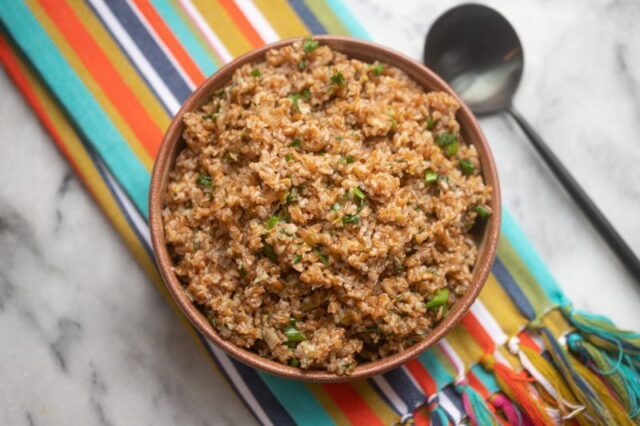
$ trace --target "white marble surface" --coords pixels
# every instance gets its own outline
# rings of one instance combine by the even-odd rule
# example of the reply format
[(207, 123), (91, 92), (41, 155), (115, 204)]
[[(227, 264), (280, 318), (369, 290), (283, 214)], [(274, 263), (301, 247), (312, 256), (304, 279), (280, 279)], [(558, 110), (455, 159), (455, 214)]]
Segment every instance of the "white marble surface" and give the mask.
[[(252, 424), (254, 420), (218, 377), (149, 282), (39, 125), (6, 76), (0, 73), (0, 269), (0, 425)], [(502, 11), (518, 29), (525, 49), (526, 71), (515, 104), (544, 137), (636, 251), (640, 254), (640, 49), (640, 4), (636, 0), (494, 1), (486, 2)], [(504, 201), (576, 306), (611, 316), (618, 324), (640, 331), (640, 291), (561, 189), (508, 118), (498, 116), (481, 120), (497, 160), (502, 183)], [(422, 1), (348, 0), (349, 6), (377, 40), (419, 59), (426, 29), (441, 12), (460, 1)]]

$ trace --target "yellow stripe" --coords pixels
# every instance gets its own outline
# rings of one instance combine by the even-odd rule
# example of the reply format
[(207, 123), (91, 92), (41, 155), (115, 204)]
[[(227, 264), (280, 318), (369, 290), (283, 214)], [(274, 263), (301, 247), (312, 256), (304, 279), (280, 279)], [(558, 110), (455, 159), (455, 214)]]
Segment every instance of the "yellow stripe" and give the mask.
[(481, 301), (497, 322), (505, 333), (510, 337), (517, 335), (528, 322), (513, 303), (510, 298), (498, 282), (493, 274), (490, 274), (482, 291), (479, 297)]
[(322, 385), (313, 383), (306, 383), (307, 387), (334, 421), (338, 425), (350, 425), (350, 421), (348, 419), (323, 388)]
[(88, 89), (110, 119), (114, 125), (120, 132), (122, 136), (128, 143), (131, 149), (147, 170), (151, 171), (153, 164), (153, 160), (126, 122), (103, 92), (102, 88), (98, 85), (84, 66), (73, 50), (68, 44), (61, 33), (57, 29), (44, 10), (35, 0), (27, 0), (27, 3), (33, 14), (47, 33), (66, 60)]
[(343, 26), (339, 19), (336, 17), (331, 9), (327, 4), (325, 0), (304, 0), (307, 6), (325, 28), (328, 34), (337, 35), (344, 35), (348, 36), (351, 35), (347, 28)]
[(205, 39), (200, 32), (191, 19), (188, 17), (179, 4), (177, 4), (176, 0), (164, 0), (170, 4), (173, 10), (180, 18), (183, 22), (190, 30), (193, 36), (198, 40), (200, 45), (209, 55), (213, 59), (215, 64), (219, 67), (219, 66), (223, 65), (223, 62), (207, 41)]
[(464, 364), (464, 369), (466, 371), (483, 357), (484, 353), (481, 347), (465, 327), (461, 325), (459, 325), (447, 334), (446, 339), (460, 359), (461, 359)]
[(253, 48), (240, 30), (226, 12), (226, 10), (216, 1), (196, 0), (192, 0), (193, 4), (196, 6), (200, 13), (231, 54), (235, 57), (247, 52)]
[(512, 354), (504, 344), (498, 348), (499, 353), (503, 356), (514, 371), (519, 372), (523, 368), (518, 357)]
[(567, 321), (564, 316), (559, 309), (553, 309), (546, 314), (542, 319), (543, 324), (550, 330), (553, 336), (557, 339), (561, 336), (571, 331), (573, 331), (573, 327)]
[(354, 388), (366, 402), (367, 404), (383, 422), (383, 423), (388, 425), (395, 424), (399, 420), (399, 416), (391, 410), (389, 406), (372, 387), (370, 383), (365, 380), (359, 380), (351, 383)]
[(91, 34), (95, 42), (102, 48), (102, 52), (108, 57), (110, 63), (112, 64), (124, 81), (144, 107), (160, 130), (164, 132), (170, 124), (171, 118), (158, 100), (145, 83), (120, 49), (88, 6), (83, 2), (70, 2), (69, 5), (74, 11), (80, 20)]
[[(74, 129), (70, 125), (62, 112), (45, 89), (19, 57), (16, 57), (23, 74), (28, 81), (35, 94), (69, 153), (71, 162), (78, 168), (84, 183), (118, 233), (121, 235), (133, 255), (180, 319), (181, 323), (185, 326), (197, 345), (205, 355), (219, 376), (224, 378), (202, 342), (198, 334), (185, 317), (172, 299), (162, 281), (153, 261), (149, 256), (130, 226), (88, 154)], [(231, 389), (231, 385), (225, 380)]]
[(288, 4), (285, 0), (255, 0), (254, 2), (264, 16), (281, 38), (290, 38), (308, 35), (311, 33), (292, 8)]

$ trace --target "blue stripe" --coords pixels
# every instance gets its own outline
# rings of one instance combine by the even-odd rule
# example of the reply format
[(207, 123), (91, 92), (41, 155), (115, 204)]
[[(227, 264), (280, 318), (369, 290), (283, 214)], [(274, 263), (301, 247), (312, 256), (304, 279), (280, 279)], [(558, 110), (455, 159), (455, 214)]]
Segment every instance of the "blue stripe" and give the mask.
[(436, 383), (437, 389), (441, 389), (449, 384), (453, 381), (453, 377), (449, 374), (445, 367), (441, 365), (440, 361), (437, 358), (433, 352), (436, 349), (431, 349), (419, 355), (418, 359), (427, 370), (432, 377)]
[(388, 398), (386, 393), (381, 389), (373, 379), (366, 379), (369, 384), (378, 394), (385, 402), (388, 406), (394, 410), (397, 414), (402, 415), (400, 416), (407, 414), (405, 413), (400, 411), (392, 401)]
[(106, 3), (107, 5), (147, 59), (160, 77), (179, 102), (184, 102), (192, 91), (186, 82), (138, 18), (128, 5), (122, 0), (112, 0)]
[(305, 424), (323, 426), (330, 426), (335, 425), (333, 420), (303, 382), (285, 379), (265, 373), (259, 373), (261, 378), (269, 389), (284, 406), (287, 411), (297, 424)]
[(502, 233), (507, 239), (516, 252), (552, 303), (564, 306), (570, 305), (571, 303), (564, 294), (546, 266), (521, 229), (507, 210), (503, 208), (501, 228)]
[(499, 391), (501, 389), (497, 383), (495, 376), (480, 364), (475, 364), (471, 370), (472, 372), (489, 392), (491, 394)]
[(329, 6), (333, 11), (337, 17), (341, 20), (343, 24), (349, 31), (353, 37), (359, 38), (365, 40), (370, 40), (372, 39), (368, 33), (360, 23), (354, 18), (346, 7), (341, 0), (325, 0)]
[(280, 403), (269, 390), (262, 379), (260, 374), (255, 370), (231, 358), (229, 358), (245, 383), (262, 408), (268, 415), (275, 425), (294, 425), (296, 424)]
[(21, 2), (4, 2), (0, 10), (0, 15), (5, 26), (13, 38), (19, 41), (19, 45), (36, 69), (41, 77), (62, 105), (81, 137), (88, 140), (104, 160), (111, 172), (118, 181), (123, 183), (123, 187), (138, 209), (144, 217), (148, 216), (147, 204), (150, 176), (119, 132), (74, 71), (61, 55), (59, 51), (25, 5)]
[(289, 3), (294, 10), (301, 19), (312, 34), (326, 34), (326, 30), (324, 27), (303, 1), (304, 0), (289, 0)]
[(523, 315), (530, 320), (536, 319), (536, 314), (534, 309), (518, 285), (508, 271), (500, 259), (497, 256), (492, 267), (492, 272), (504, 290), (509, 295), (513, 302)]
[(408, 407), (411, 413), (418, 407), (425, 403), (425, 395), (420, 391), (402, 368), (397, 368), (395, 369), (383, 374), (383, 376), (396, 393)]
[(190, 29), (184, 22), (181, 17), (168, 0), (152, 0), (152, 3), (174, 34), (180, 41), (182, 45), (187, 51), (190, 56), (196, 63), (204, 74), (208, 76), (214, 73), (218, 68), (211, 56), (202, 46)]
[(451, 401), (456, 408), (460, 412), (462, 416), (465, 416), (466, 414), (460, 394), (455, 390), (453, 385), (445, 387), (442, 391)]

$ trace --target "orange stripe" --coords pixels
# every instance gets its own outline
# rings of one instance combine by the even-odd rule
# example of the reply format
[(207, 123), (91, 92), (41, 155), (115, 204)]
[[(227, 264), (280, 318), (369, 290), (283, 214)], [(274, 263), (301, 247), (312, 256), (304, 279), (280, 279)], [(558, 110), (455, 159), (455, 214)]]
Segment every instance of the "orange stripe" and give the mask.
[(411, 372), (412, 376), (421, 387), (427, 396), (429, 397), (437, 392), (437, 385), (436, 383), (429, 373), (420, 362), (414, 359), (410, 361), (406, 364), (407, 369)]
[(486, 354), (492, 354), (495, 350), (495, 343), (491, 337), (480, 323), (472, 312), (468, 312), (463, 318), (462, 321), (463, 326), (467, 329), (469, 333), (480, 346)]
[(71, 165), (76, 174), (91, 192), (91, 188), (86, 183), (76, 163), (71, 160), (71, 156), (66, 146), (62, 143), (61, 138), (53, 123), (49, 118), (30, 85), (23, 73), (16, 57), (4, 37), (0, 36), (0, 60), (10, 76), (38, 117), (44, 126), (51, 135), (64, 156), (68, 158)]
[(524, 329), (518, 336), (519, 339), (521, 344), (529, 348), (534, 350), (539, 353), (542, 351), (540, 347), (537, 344), (529, 335)]
[(127, 123), (150, 155), (155, 158), (163, 133), (155, 124), (145, 108), (134, 95), (89, 33), (66, 2), (55, 0), (39, 0), (42, 7), (83, 63), (87, 70), (103, 90), (106, 95)]
[(475, 375), (471, 370), (467, 374), (467, 378), (469, 383), (471, 387), (477, 391), (485, 400), (489, 398), (490, 395), (487, 389)]
[(231, 18), (236, 24), (249, 42), (254, 47), (260, 47), (266, 43), (248, 20), (243, 13), (232, 0), (217, 0), (223, 7)]
[(167, 26), (164, 21), (151, 4), (146, 0), (133, 0), (136, 6), (160, 38), (165, 46), (169, 49), (173, 56), (178, 62), (196, 86), (204, 81), (206, 77), (192, 59), (175, 36)]
[(337, 383), (335, 384), (324, 384), (323, 386), (327, 392), (337, 405), (343, 412), (352, 424), (357, 425), (383, 425), (383, 423), (349, 383)]

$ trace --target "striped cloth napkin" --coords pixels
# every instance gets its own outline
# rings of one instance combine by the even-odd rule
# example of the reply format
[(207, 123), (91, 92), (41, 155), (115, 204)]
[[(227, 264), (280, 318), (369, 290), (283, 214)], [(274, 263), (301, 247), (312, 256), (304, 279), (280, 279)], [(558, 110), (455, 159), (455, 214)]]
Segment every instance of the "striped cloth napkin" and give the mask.
[[(147, 193), (153, 161), (165, 129), (181, 104), (203, 80), (232, 58), (262, 44), (289, 37), (326, 33), (370, 38), (339, 0), (213, 0), (91, 0), (87, 1), (39, 0), (2, 0), (0, 10), (1, 21), (0, 58), (6, 70), (87, 187), (168, 302), (173, 305), (156, 270), (151, 251), (147, 223)], [(505, 210), (497, 258), (483, 292), (459, 326), (433, 348), (402, 367), (371, 379), (339, 384), (312, 384), (285, 380), (252, 369), (234, 361), (201, 336), (179, 315), (199, 346), (262, 424), (296, 424), (457, 424), (468, 418), (473, 424), (554, 424), (563, 421), (580, 424), (635, 424), (640, 410), (640, 334), (618, 330), (605, 318), (575, 311), (509, 214)]]

